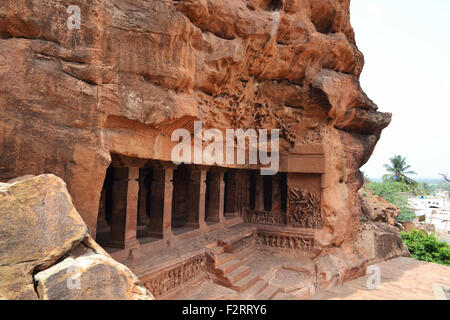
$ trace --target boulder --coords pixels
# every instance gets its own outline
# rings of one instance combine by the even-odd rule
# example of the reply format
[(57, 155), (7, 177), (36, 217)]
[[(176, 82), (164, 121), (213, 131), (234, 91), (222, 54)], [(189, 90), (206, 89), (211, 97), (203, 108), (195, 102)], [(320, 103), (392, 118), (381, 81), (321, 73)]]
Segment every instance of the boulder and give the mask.
[(362, 215), (362, 220), (369, 221), (386, 223), (387, 224), (398, 227), (402, 229), (401, 225), (396, 221), (397, 217), (402, 213), (399, 207), (391, 203), (380, 197), (375, 195), (369, 190), (362, 188), (358, 193), (358, 197), (360, 202)]
[(368, 222), (360, 225), (358, 235), (354, 242), (354, 246), (360, 253), (368, 263), (373, 263), (394, 258), (394, 257), (405, 256), (409, 256), (409, 252), (406, 246), (403, 243), (398, 228), (384, 223), (374, 222)]
[(87, 227), (73, 205), (65, 184), (61, 179), (51, 174), (37, 176), (28, 176), (4, 183), (0, 183), (0, 298), (5, 299), (152, 299), (152, 296), (129, 269), (114, 260), (89, 237)]
[(367, 261), (363, 255), (357, 251), (355, 246), (346, 244), (340, 247), (329, 248), (323, 251), (318, 257), (313, 260), (317, 270), (316, 279), (316, 285), (318, 289), (330, 288), (343, 283), (345, 281), (357, 278), (363, 275), (366, 271)]
[(434, 224), (422, 223), (418, 221), (403, 221), (405, 222), (401, 222), (401, 223), (405, 230), (411, 232), (415, 230), (421, 230), (426, 233), (431, 232), (431, 233), (435, 232), (435, 226)]
[(410, 232), (418, 229), (418, 223), (417, 223), (413, 221), (405, 221), (400, 223), (402, 224), (402, 225), (406, 231)]

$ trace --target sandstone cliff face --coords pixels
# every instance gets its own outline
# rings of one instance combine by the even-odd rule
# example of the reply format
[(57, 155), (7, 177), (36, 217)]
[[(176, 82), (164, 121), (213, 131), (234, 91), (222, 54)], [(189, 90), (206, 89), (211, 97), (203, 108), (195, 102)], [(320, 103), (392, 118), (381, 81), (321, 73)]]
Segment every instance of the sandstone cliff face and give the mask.
[(7, 183), (0, 183), (0, 299), (65, 299), (153, 299), (153, 297), (129, 269), (111, 258), (106, 252), (93, 241), (87, 233), (87, 227), (73, 206), (64, 182), (53, 175), (42, 175), (37, 177), (29, 176)]
[[(106, 170), (111, 160), (110, 153), (119, 153), (128, 156), (168, 160), (170, 145), (168, 135), (174, 128), (191, 126), (194, 119), (202, 119), (204, 127), (225, 128), (280, 128), (282, 133), (281, 150), (286, 153), (299, 145), (320, 143), (325, 146), (326, 172), (323, 177), (322, 211), (324, 226), (317, 237), (322, 247), (340, 245), (357, 237), (360, 209), (356, 192), (362, 181), (359, 169), (369, 158), (383, 128), (389, 124), (391, 115), (377, 112), (377, 107), (360, 89), (359, 76), (363, 67), (363, 56), (356, 46), (349, 16), (349, 0), (187, 0), (175, 1), (143, 0), (30, 0), (4, 0), (0, 8), (0, 109), (0, 177), (1, 181), (25, 174), (53, 173), (65, 180), (76, 207), (94, 236), (100, 195)], [(78, 5), (81, 10), (81, 29), (68, 30), (68, 5)]]

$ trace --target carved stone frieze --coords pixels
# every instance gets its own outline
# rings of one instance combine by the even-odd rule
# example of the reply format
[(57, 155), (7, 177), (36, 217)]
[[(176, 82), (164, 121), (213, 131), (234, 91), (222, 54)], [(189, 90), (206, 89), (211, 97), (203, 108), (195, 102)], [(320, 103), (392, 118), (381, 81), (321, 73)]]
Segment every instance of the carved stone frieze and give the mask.
[(286, 225), (286, 213), (280, 212), (259, 211), (257, 210), (246, 210), (244, 211), (244, 215), (243, 217), (245, 222), (250, 223), (260, 224), (273, 225)]
[(294, 227), (316, 229), (320, 229), (323, 225), (320, 207), (320, 200), (319, 196), (315, 193), (298, 187), (294, 187), (289, 189), (288, 199), (289, 205), (289, 220), (290, 224)]
[(275, 248), (296, 250), (307, 251), (311, 251), (314, 246), (314, 238), (310, 236), (304, 235), (288, 234), (280, 233), (258, 232), (258, 245), (260, 245)]
[(174, 289), (206, 273), (206, 258), (203, 254), (192, 258), (182, 263), (157, 273), (153, 276), (151, 276), (144, 280), (144, 286), (157, 298), (164, 295)]

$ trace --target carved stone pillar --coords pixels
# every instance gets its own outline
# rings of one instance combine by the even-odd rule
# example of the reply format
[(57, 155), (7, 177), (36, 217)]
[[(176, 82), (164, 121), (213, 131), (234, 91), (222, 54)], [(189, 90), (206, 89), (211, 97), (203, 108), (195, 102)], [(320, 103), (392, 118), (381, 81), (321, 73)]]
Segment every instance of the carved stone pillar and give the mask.
[(280, 176), (281, 175), (277, 174), (272, 176), (272, 211), (280, 211), (281, 209), (281, 197), (280, 180)]
[(250, 208), (250, 174), (248, 171), (244, 171), (243, 173), (242, 171), (242, 178), (241, 191), (242, 195), (241, 204), (241, 209), (244, 207)]
[(106, 218), (106, 189), (103, 188), (101, 192), (99, 208), (99, 211), (97, 221), (97, 228), (96, 226), (97, 233), (100, 233), (108, 231), (109, 227)]
[(113, 185), (111, 223), (111, 234), (109, 247), (127, 248), (139, 246), (136, 236), (137, 224), (137, 212), (139, 185), (138, 181), (139, 173), (139, 168), (135, 167), (128, 168), (115, 168)]
[(204, 169), (192, 168), (194, 169), (190, 169), (190, 178), (188, 190), (188, 213), (186, 226), (197, 228), (202, 228), (206, 227), (205, 218), (205, 207), (206, 185), (206, 177), (207, 171)]
[(223, 170), (218, 169), (216, 170), (210, 171), (210, 178), (207, 185), (209, 189), (208, 218), (207, 217), (208, 222), (224, 222), (224, 195), (225, 189), (224, 174)]
[(225, 216), (230, 217), (232, 217), (236, 215), (238, 210), (238, 201), (239, 197), (238, 190), (238, 183), (237, 174), (235, 170), (230, 169), (227, 173), (226, 188), (226, 193), (225, 200), (226, 198), (225, 211)]
[(147, 182), (147, 170), (142, 169), (140, 170), (139, 181), (139, 194), (138, 215), (138, 219), (139, 225), (148, 225), (149, 221), (148, 215), (147, 212), (147, 197), (148, 193)]
[(152, 237), (163, 238), (169, 237), (173, 235), (171, 228), (172, 216), (172, 207), (173, 185), (172, 181), (173, 177), (173, 168), (155, 168), (153, 171), (153, 176), (151, 190), (151, 197), (149, 227), (148, 235)]
[(264, 210), (264, 182), (263, 177), (261, 174), (257, 173), (255, 179), (255, 210), (261, 211)]

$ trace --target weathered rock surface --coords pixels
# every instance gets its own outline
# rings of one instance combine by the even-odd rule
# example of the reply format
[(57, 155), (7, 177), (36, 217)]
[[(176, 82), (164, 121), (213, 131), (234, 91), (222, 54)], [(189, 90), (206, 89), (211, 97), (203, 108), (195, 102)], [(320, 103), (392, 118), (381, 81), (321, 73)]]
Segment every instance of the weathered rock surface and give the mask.
[(359, 190), (358, 194), (359, 200), (361, 205), (362, 219), (366, 221), (380, 222), (385, 223), (398, 228), (402, 229), (402, 227), (397, 221), (398, 216), (402, 213), (399, 207), (374, 194), (365, 188), (364, 191)]
[(87, 227), (73, 205), (64, 182), (56, 176), (49, 174), (35, 177), (27, 176), (4, 183), (0, 183), (0, 298), (5, 299), (153, 299), (151, 295), (129, 269), (115, 261), (87, 235)]
[[(167, 134), (176, 128), (191, 128), (193, 119), (201, 119), (205, 128), (280, 128), (282, 133), (281, 152), (288, 153), (298, 145), (323, 144), (325, 148), (326, 172), (323, 177), (322, 210), (324, 225), (317, 237), (322, 247), (338, 246), (355, 238), (358, 232), (360, 206), (356, 192), (363, 183), (359, 168), (368, 160), (383, 128), (389, 124), (391, 115), (377, 112), (377, 107), (360, 89), (359, 78), (365, 60), (355, 44), (354, 33), (350, 23), (349, 0), (296, 0), (292, 1), (274, 0), (192, 0), (170, 1), (148, 0), (78, 0), (74, 1), (38, 0), (4, 0), (0, 9), (0, 110), (2, 114), (0, 121), (0, 179), (5, 180), (27, 174), (53, 173), (65, 180), (75, 205), (89, 228), (91, 234), (95, 236), (99, 199), (111, 152), (139, 158), (169, 160), (171, 145)], [(68, 5), (79, 5), (81, 12), (81, 29), (68, 30)]]
[(435, 226), (434, 224), (430, 224), (417, 221), (403, 221), (405, 222), (401, 222), (401, 223), (405, 230), (409, 231), (410, 232), (415, 230), (419, 230), (423, 231), (428, 234), (428, 232), (435, 232)]
[(354, 279), (365, 274), (367, 265), (401, 256), (409, 257), (409, 251), (403, 243), (397, 228), (384, 223), (374, 222), (368, 222), (360, 225), (358, 234), (355, 240), (344, 244), (339, 247), (325, 249), (316, 259), (312, 260), (316, 266), (316, 289), (330, 288), (349, 280)]
[(374, 222), (368, 222), (361, 225), (358, 236), (354, 242), (354, 246), (367, 262), (371, 263), (389, 259), (401, 256), (409, 256), (409, 252), (407, 248), (403, 243), (398, 228), (384, 223)]

